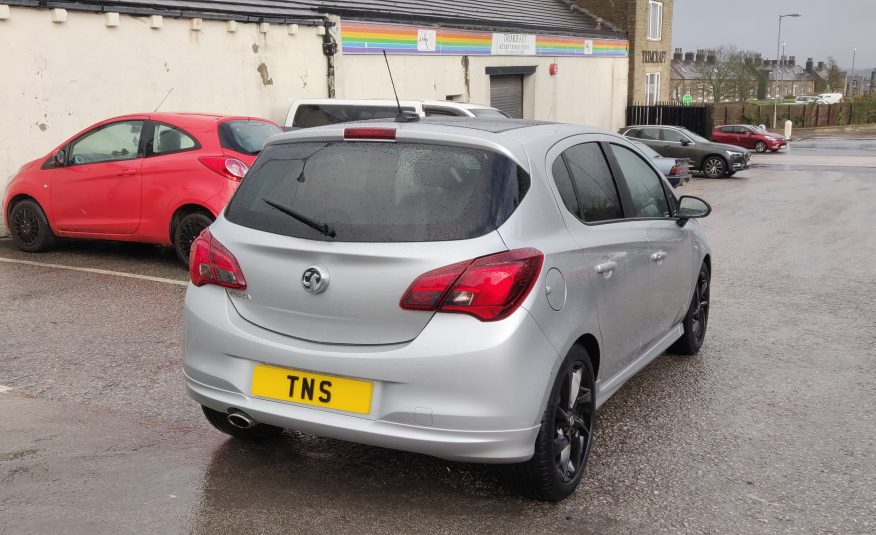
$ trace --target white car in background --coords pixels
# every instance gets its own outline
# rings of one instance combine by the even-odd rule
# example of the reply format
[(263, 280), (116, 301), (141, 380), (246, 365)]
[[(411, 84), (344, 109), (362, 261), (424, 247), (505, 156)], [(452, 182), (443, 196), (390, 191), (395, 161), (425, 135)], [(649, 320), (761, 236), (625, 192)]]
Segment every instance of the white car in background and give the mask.
[(828, 102), (819, 96), (798, 96), (794, 104), (802, 105), (815, 104), (828, 104)]
[(817, 96), (827, 104), (835, 104), (843, 102), (845, 96), (841, 93), (822, 93)]
[(368, 99), (348, 99), (310, 98), (308, 99), (296, 99), (291, 103), (284, 126), (285, 130), (314, 127), (346, 122), (375, 119), (392, 119), (397, 116), (399, 104), (404, 112), (415, 112), (419, 117), (443, 116), (498, 118), (508, 118), (505, 113), (489, 106), (451, 101), (404, 101)]

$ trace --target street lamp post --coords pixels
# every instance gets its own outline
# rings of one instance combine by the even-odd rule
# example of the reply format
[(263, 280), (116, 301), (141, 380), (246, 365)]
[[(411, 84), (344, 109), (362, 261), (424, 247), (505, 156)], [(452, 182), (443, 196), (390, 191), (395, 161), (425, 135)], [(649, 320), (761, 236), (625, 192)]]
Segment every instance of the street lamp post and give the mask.
[[(779, 24), (777, 46), (777, 57), (780, 56), (781, 50), (781, 34), (782, 22), (783, 18), (788, 17), (799, 17), (802, 15), (798, 13), (793, 13), (791, 14), (783, 14), (779, 15)], [(774, 106), (773, 127), (775, 129), (777, 125), (777, 118), (778, 98), (779, 88), (775, 88), (774, 102)], [(775, 80), (775, 72), (774, 70), (774, 82)]]
[(851, 77), (849, 78), (847, 92), (846, 92), (848, 97), (852, 97), (852, 89), (854, 80), (855, 72), (856, 48), (853, 48), (853, 57), (851, 73)]

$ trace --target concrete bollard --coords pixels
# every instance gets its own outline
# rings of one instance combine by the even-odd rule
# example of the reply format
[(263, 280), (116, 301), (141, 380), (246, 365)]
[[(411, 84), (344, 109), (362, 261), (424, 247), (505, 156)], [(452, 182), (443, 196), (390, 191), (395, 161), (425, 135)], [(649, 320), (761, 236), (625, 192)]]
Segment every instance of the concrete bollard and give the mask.
[(784, 126), (784, 136), (788, 145), (788, 148), (790, 148), (790, 142), (792, 133), (793, 123), (791, 120), (786, 120)]

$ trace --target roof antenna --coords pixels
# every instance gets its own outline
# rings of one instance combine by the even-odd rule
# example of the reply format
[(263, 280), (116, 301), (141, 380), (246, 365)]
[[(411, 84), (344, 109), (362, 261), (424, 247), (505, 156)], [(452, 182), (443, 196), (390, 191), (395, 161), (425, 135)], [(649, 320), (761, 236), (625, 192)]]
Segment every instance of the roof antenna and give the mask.
[(171, 88), (155, 109), (154, 112), (157, 112), (158, 110), (163, 104), (172, 92), (174, 88)]
[(401, 106), (389, 63), (387, 54), (385, 49), (382, 50), (389, 74), (395, 98), (397, 104), (398, 114), (394, 121), (402, 123), (409, 122), (414, 122), (419, 121), (419, 116), (416, 112), (408, 111), (403, 111)]

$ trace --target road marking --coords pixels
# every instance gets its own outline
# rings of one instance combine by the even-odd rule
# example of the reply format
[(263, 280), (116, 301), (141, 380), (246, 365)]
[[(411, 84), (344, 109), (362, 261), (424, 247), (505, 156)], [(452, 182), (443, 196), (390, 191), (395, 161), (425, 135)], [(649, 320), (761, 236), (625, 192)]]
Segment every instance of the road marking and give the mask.
[(165, 278), (122, 272), (92, 268), (71, 266), (47, 263), (23, 260), (0, 257), (0, 262), (37, 266), (76, 271), (124, 277), (182, 286), (186, 286), (189, 282)]
[(7, 392), (12, 390), (12, 387), (4, 386), (5, 385), (0, 385), (0, 394)]

